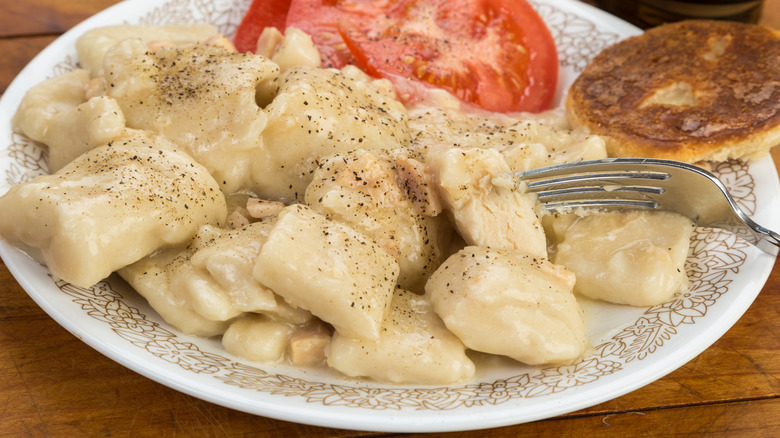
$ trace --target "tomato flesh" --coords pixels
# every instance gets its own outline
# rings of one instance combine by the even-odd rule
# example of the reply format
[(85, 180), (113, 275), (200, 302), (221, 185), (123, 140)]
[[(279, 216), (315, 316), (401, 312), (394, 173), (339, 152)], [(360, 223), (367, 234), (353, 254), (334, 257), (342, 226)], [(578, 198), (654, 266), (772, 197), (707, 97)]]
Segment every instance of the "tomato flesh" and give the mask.
[[(444, 88), (466, 104), (496, 112), (530, 111), (537, 112), (548, 108), (554, 96), (558, 75), (557, 51), (549, 29), (531, 6), (524, 0), (322, 0), (284, 0), (275, 10), (290, 6), (274, 20), (278, 23), (284, 17), (284, 28), (294, 26), (308, 33), (319, 50), (325, 67), (340, 68), (348, 64), (357, 65), (372, 76), (386, 78), (392, 81), (401, 99), (408, 103), (424, 99), (431, 88)], [(252, 6), (263, 0), (254, 0)]]
[(558, 64), (554, 41), (547, 28), (529, 4), (520, 1), (478, 0), (454, 3), (442, 1), (407, 0), (399, 3), (369, 25), (361, 28), (342, 21), (339, 25), (342, 37), (359, 66), (373, 75), (387, 78), (394, 82), (402, 98), (410, 102), (419, 97), (419, 90), (408, 79), (418, 81), (426, 86), (443, 88), (468, 104), (495, 112), (526, 111), (537, 112), (548, 108), (552, 100), (557, 82)]

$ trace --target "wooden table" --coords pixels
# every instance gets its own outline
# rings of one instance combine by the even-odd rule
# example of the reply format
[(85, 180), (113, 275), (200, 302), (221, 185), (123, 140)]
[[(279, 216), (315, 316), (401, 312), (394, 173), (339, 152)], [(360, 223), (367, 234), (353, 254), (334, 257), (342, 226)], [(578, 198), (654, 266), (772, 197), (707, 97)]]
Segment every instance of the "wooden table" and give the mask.
[[(110, 360), (77, 339), (46, 315), (24, 292), (4, 265), (0, 262), (0, 436), (127, 436), (131, 437), (202, 436), (394, 436), (312, 427), (250, 415), (205, 402), (162, 386)], [(759, 297), (737, 324), (710, 348), (684, 366), (652, 384), (611, 401), (545, 421), (477, 432), (444, 434), (440, 436), (587, 436), (598, 433), (626, 436), (707, 435), (780, 436), (780, 264), (776, 265)], [(5, 60), (0, 66), (0, 93), (25, 64), (66, 29), (117, 1), (113, 0), (84, 0), (76, 2), (0, 0), (0, 52)], [(763, 22), (780, 29), (780, 0), (769, 0), (766, 6)], [(772, 153), (776, 163), (780, 165), (780, 147)]]

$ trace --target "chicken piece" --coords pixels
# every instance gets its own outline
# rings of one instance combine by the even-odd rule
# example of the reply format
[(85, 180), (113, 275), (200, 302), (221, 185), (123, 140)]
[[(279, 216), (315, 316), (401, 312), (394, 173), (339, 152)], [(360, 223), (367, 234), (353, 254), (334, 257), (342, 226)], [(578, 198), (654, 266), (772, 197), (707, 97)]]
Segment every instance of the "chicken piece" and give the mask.
[(320, 53), (312, 42), (311, 36), (300, 30), (294, 27), (286, 27), (284, 35), (274, 27), (266, 27), (258, 38), (256, 54), (265, 56), (279, 65), (281, 71), (285, 72), (295, 67), (302, 66), (319, 67), (321, 63)]
[(304, 366), (313, 366), (325, 364), (325, 351), (330, 342), (332, 329), (326, 324), (316, 319), (303, 324), (294, 324), (277, 320), (264, 315), (250, 313), (233, 320), (222, 337), (222, 342), (225, 348), (229, 353), (254, 361), (266, 363), (280, 362), (286, 354), (292, 364)]
[(332, 328), (318, 320), (314, 320), (313, 322), (297, 329), (293, 335), (289, 338), (288, 353), (289, 358), (292, 364), (311, 366), (325, 363), (326, 357), (326, 350), (331, 341), (332, 333)]
[(479, 351), (506, 356), (530, 365), (569, 363), (582, 357), (588, 346), (583, 313), (572, 292), (575, 280), (574, 274), (563, 267), (540, 258), (533, 257), (516, 250), (499, 250), (470, 246), (451, 256), (431, 277), (426, 286), (426, 292), (436, 312), (443, 320), (446, 326), (469, 348)]
[(378, 339), (381, 325), (389, 306), (399, 269), (395, 259), (361, 234), (346, 226), (329, 220), (304, 205), (290, 205), (282, 211), (261, 250), (254, 269), (254, 276), (259, 282), (273, 290), (293, 306), (307, 309), (324, 321), (333, 325), (339, 332), (360, 338)]
[(234, 210), (228, 213), (227, 220), (228, 226), (233, 229), (245, 227), (251, 223), (248, 213), (244, 214), (242, 211)]
[(520, 188), (494, 185), (494, 179), (503, 177), (511, 171), (500, 153), (495, 149), (461, 148), (433, 149), (429, 151), (427, 162), (436, 176), (443, 194), (443, 198), (454, 219), (458, 231), (469, 245), (488, 247), (498, 249), (518, 249), (532, 256), (543, 258), (547, 256), (546, 239), (543, 229), (535, 211), (536, 200), (534, 195), (523, 192)]
[(403, 154), (395, 155), (394, 162), (394, 168), (396, 172), (396, 180), (399, 186), (404, 189), (408, 197), (419, 212), (424, 215), (434, 217), (442, 213), (445, 208), (436, 183), (435, 178), (430, 168), (422, 162)]
[(277, 216), (285, 206), (285, 204), (281, 202), (263, 200), (251, 197), (247, 199), (246, 209), (249, 216), (255, 219), (260, 219)]
[(213, 178), (187, 154), (164, 139), (134, 131), (130, 136), (96, 148), (80, 156), (55, 174), (40, 176), (29, 182), (12, 187), (0, 200), (0, 235), (18, 244), (48, 266), (52, 274), (81, 287), (90, 287), (113, 272), (165, 246), (181, 244), (192, 238), (201, 225), (223, 223), (226, 215), (225, 199)]
[(441, 320), (433, 311), (433, 307), (427, 298), (401, 289), (396, 289), (389, 314), (383, 323), (380, 337), (376, 340), (367, 340), (339, 333), (335, 334), (330, 344), (327, 361), (328, 365), (349, 376), (364, 376), (384, 382), (404, 384), (446, 385), (463, 381), (472, 377), (475, 372), (475, 364), (466, 356), (464, 344), (446, 328)]
[(257, 198), (249, 194), (239, 192), (226, 195), (226, 199), (228, 204), (228, 223), (231, 228), (241, 228), (249, 224), (262, 220), (273, 220), (285, 206), (283, 202), (265, 200)]
[(217, 34), (211, 36), (204, 41), (203, 40), (203, 44), (214, 47), (222, 48), (229, 52), (236, 52), (237, 50), (231, 39), (226, 36), (222, 34)]
[[(392, 161), (384, 158), (377, 152), (360, 150), (337, 154), (322, 160), (305, 194), (306, 203), (314, 210), (337, 222), (343, 223), (366, 235), (398, 261), (400, 269), (398, 282), (401, 287), (421, 292), (428, 277), (444, 259), (447, 237), (452, 233), (446, 217), (432, 217), (430, 212), (440, 208), (438, 193), (427, 189), (434, 185), (431, 178), (427, 181), (416, 181), (425, 171), (421, 169), (424, 165), (400, 154)], [(428, 201), (435, 205), (429, 208), (424, 204)]]
[(574, 214), (545, 216), (544, 224), (555, 247), (550, 257), (555, 263), (565, 266), (576, 274), (577, 280), (573, 291), (591, 298), (604, 300), (614, 303), (638, 306), (652, 306), (662, 304), (687, 287), (688, 281), (685, 269), (685, 262), (688, 254), (693, 225), (688, 218), (670, 212), (592, 212), (583, 217)]

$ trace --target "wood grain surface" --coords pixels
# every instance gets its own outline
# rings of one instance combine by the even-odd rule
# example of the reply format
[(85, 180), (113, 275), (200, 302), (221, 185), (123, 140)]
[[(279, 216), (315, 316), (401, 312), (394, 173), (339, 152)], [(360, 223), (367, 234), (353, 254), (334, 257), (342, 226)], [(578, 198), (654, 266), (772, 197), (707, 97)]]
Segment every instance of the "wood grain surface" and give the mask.
[[(321, 437), (392, 436), (396, 434), (359, 432), (308, 426), (246, 414), (206, 402), (158, 384), (106, 358), (63, 329), (30, 299), (4, 265), (0, 262), (0, 437), (57, 437), (106, 436), (131, 437), (216, 436)], [(461, 433), (429, 434), (444, 437), (590, 436), (780, 436), (780, 265), (776, 264), (768, 281), (751, 308), (719, 341), (693, 360), (667, 376), (629, 394), (590, 408), (543, 421), (508, 427)], [(117, 2), (109, 0), (66, 2), (51, 0), (14, 1), (0, 0), (0, 51), (5, 59), (0, 66), (0, 92), (4, 91), (18, 72), (47, 44), (85, 18)], [(780, 0), (769, 0), (766, 4), (763, 22), (780, 29)], [(776, 164), (780, 165), (780, 147), (772, 152)]]

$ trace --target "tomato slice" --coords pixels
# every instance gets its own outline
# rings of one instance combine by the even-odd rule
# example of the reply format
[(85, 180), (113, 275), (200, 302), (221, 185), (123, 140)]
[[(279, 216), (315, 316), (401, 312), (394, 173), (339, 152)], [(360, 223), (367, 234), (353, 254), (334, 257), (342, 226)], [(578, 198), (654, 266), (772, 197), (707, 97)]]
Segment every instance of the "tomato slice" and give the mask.
[[(496, 112), (530, 111), (537, 112), (548, 108), (554, 96), (558, 75), (557, 51), (549, 29), (531, 6), (524, 0), (339, 0), (288, 0), (278, 3), (271, 0), (254, 0), (247, 16), (239, 29), (235, 43), (239, 48), (238, 35), (246, 36), (245, 47), (251, 45), (252, 52), (263, 26), (272, 25), (281, 28), (295, 26), (309, 34), (320, 52), (324, 67), (340, 68), (348, 64), (357, 65), (373, 76), (387, 78), (393, 82), (401, 99), (408, 103), (422, 100), (430, 89), (436, 87), (445, 89), (469, 105)], [(284, 25), (278, 24), (284, 17)]]
[(548, 28), (532, 7), (523, 0), (470, 0), (463, 2), (416, 0), (406, 0), (397, 3), (369, 23), (358, 25), (346, 20), (338, 22), (340, 34), (358, 65), (370, 74), (391, 79), (402, 99), (408, 102), (421, 98), (421, 87), (438, 87), (449, 91), (465, 103), (496, 112), (528, 111), (536, 112), (549, 108), (556, 88), (558, 72), (557, 49)]
[(253, 0), (237, 29), (233, 42), (236, 48), (240, 52), (255, 52), (258, 39), (264, 28), (269, 27), (276, 27), (279, 31), (284, 31), (285, 27), (287, 12), (290, 6), (291, 0)]

